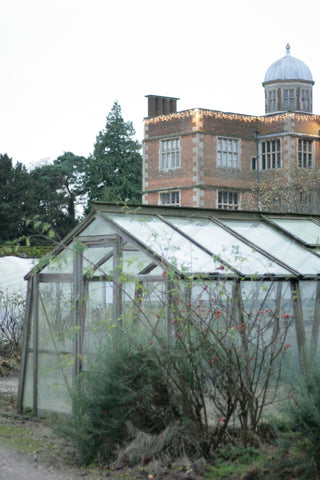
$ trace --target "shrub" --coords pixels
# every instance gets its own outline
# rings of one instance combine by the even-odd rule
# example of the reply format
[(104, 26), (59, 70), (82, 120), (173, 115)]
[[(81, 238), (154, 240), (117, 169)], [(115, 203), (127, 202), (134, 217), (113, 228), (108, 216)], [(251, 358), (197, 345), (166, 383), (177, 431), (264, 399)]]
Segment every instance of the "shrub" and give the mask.
[(57, 431), (71, 439), (80, 455), (80, 459), (86, 463), (98, 457), (104, 459), (115, 458), (117, 448), (132, 440), (132, 436), (142, 432), (148, 435), (157, 436), (172, 422), (178, 418), (178, 410), (172, 402), (172, 396), (169, 392), (169, 386), (164, 370), (153, 361), (148, 350), (150, 343), (144, 343), (144, 346), (131, 343), (124, 336), (115, 349), (111, 341), (107, 345), (98, 355), (89, 372), (82, 372), (79, 376), (77, 384), (72, 394), (73, 402), (73, 413), (58, 423)]
[(307, 478), (314, 478), (320, 471), (320, 372), (319, 367), (314, 366), (308, 373), (299, 377), (295, 382), (290, 392), (288, 401), (283, 408), (289, 422), (289, 425), (293, 431), (300, 433), (302, 437), (307, 443), (304, 450), (307, 455), (307, 462), (305, 466)]
[(25, 299), (21, 293), (14, 293), (9, 295), (7, 291), (0, 290), (0, 356), (5, 357), (11, 357), (20, 353), (20, 344), (22, 336), (25, 305)]

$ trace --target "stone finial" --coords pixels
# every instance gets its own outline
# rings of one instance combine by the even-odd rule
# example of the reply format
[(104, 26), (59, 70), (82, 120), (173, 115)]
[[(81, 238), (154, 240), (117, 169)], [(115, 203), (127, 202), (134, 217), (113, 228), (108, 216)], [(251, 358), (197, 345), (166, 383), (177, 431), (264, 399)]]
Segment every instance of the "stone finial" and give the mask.
[(291, 44), (287, 43), (286, 48), (286, 54), (289, 55), (290, 55), (290, 45)]

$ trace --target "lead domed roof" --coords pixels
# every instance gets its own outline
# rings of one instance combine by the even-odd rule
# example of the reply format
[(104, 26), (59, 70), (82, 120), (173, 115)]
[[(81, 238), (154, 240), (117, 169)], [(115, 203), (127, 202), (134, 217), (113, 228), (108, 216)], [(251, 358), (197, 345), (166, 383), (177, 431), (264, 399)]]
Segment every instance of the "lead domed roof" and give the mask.
[(311, 72), (308, 66), (302, 61), (295, 58), (290, 55), (290, 46), (288, 43), (286, 46), (286, 55), (282, 58), (273, 63), (268, 69), (265, 75), (264, 82), (269, 82), (281, 80), (299, 80), (311, 82), (313, 83), (313, 80)]

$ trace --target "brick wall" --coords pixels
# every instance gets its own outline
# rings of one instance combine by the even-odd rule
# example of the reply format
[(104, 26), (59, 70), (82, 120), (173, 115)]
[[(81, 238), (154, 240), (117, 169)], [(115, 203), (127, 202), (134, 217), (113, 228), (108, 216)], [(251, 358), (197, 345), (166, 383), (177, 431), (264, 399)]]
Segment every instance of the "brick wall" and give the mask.
[[(256, 157), (257, 149), (255, 134), (258, 130), (260, 141), (270, 138), (271, 135), (281, 140), (281, 158), (282, 166), (287, 168), (291, 165), (297, 165), (297, 139), (303, 135), (311, 138), (315, 137), (314, 147), (316, 164), (320, 166), (320, 150), (319, 143), (320, 117), (306, 114), (288, 113), (259, 117), (225, 113), (207, 110), (195, 109), (147, 119), (145, 125), (144, 154), (144, 202), (150, 204), (159, 204), (159, 192), (172, 189), (180, 190), (181, 205), (186, 206), (209, 207), (215, 207), (217, 203), (217, 189), (229, 189), (241, 192), (249, 189), (255, 181), (257, 173), (252, 167), (252, 157)], [(240, 168), (217, 168), (217, 140), (218, 136), (239, 139), (240, 155)], [(180, 137), (181, 161), (181, 168), (164, 172), (160, 170), (160, 150), (161, 140)], [(265, 175), (273, 175), (276, 170), (267, 172), (260, 171), (261, 178)]]

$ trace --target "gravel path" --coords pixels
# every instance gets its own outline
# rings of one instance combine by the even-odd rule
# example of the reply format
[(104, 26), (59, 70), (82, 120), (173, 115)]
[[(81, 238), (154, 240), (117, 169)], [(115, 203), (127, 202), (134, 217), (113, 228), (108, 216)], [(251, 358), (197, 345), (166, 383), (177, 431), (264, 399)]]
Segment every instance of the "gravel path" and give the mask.
[(0, 447), (0, 480), (76, 480), (84, 477), (75, 473), (75, 475), (69, 471), (63, 472), (52, 471), (52, 468), (39, 464), (35, 461), (33, 462), (17, 454), (2, 447)]

